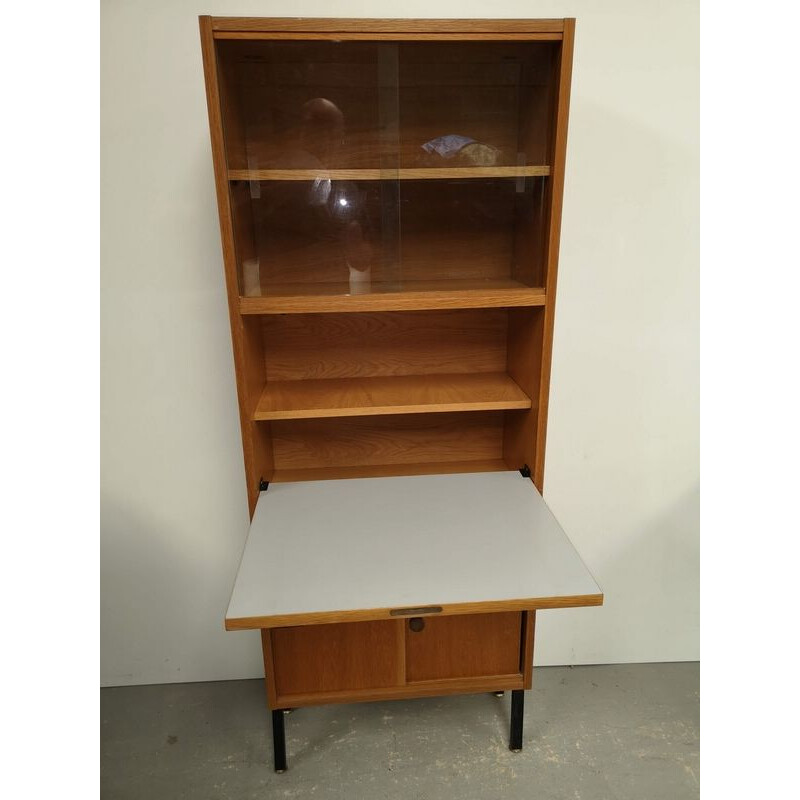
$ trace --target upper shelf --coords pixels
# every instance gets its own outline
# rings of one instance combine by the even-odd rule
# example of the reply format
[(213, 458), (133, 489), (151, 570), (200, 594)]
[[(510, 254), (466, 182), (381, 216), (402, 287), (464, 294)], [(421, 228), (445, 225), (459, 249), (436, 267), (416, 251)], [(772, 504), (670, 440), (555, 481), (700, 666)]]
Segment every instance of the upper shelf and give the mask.
[(547, 298), (543, 287), (531, 287), (513, 279), (474, 280), (407, 281), (353, 285), (348, 283), (286, 284), (269, 287), (269, 294), (257, 296), (242, 296), (239, 300), (239, 309), (241, 314), (271, 314), (396, 311), (544, 306)]
[(308, 181), (321, 178), (331, 180), (422, 180), (468, 178), (480, 179), (497, 178), (540, 177), (550, 175), (550, 166), (536, 166), (453, 167), (373, 169), (266, 169), (252, 170), (234, 169), (228, 170), (228, 180), (267, 181)]

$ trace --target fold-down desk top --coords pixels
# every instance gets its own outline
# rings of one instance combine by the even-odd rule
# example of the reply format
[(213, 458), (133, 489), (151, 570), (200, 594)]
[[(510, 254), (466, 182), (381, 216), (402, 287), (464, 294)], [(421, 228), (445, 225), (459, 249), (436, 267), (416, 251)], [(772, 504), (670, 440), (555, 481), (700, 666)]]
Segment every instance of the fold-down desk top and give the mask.
[(226, 616), (228, 630), (389, 618), (412, 613), (456, 614), (598, 605), (602, 604), (602, 592), (532, 482), (515, 471), (390, 477), (273, 484), (260, 494)]

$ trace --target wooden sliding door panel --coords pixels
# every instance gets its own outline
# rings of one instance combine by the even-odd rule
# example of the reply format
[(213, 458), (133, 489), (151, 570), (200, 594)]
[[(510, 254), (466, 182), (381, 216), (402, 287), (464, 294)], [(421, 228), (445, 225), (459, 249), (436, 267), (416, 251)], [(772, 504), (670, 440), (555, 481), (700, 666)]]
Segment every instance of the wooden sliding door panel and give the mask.
[(522, 612), (503, 612), (458, 616), (412, 618), (406, 621), (406, 677), (409, 682), (500, 675), (520, 674), (520, 649), (522, 638)]
[(278, 697), (287, 695), (400, 686), (404, 681), (401, 647), (402, 630), (397, 620), (388, 620), (295, 627), (276, 628), (271, 631), (271, 639), (276, 693)]

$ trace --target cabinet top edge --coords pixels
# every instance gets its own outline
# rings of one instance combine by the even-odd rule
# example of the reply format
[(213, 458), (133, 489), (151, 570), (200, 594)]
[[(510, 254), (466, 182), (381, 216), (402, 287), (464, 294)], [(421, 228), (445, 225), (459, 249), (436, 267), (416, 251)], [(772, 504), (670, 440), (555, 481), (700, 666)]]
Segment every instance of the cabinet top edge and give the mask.
[[(299, 613), (241, 617), (225, 617), (225, 631), (248, 630), (353, 622), (396, 621), (410, 618), (406, 615), (394, 616), (391, 608), (376, 608), (339, 611)], [(413, 616), (438, 616), (471, 615), (488, 613), (602, 606), (604, 602), (604, 594), (599, 592), (593, 594), (506, 600), (446, 604), (436, 613), (429, 613), (422, 608)]]
[(572, 18), (556, 19), (388, 19), (366, 18), (314, 18), (292, 17), (266, 18), (256, 17), (208, 17), (200, 16), (200, 20), (209, 19), (213, 31), (264, 32), (352, 32), (375, 33), (456, 33), (475, 32), (498, 33), (563, 33), (566, 23), (573, 22)]

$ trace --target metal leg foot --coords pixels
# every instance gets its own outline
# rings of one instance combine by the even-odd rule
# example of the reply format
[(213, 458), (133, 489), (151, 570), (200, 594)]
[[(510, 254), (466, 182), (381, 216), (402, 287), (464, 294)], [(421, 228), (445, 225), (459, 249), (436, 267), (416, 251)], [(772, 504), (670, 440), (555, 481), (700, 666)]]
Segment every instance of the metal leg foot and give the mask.
[(276, 773), (282, 773), (286, 771), (287, 767), (286, 760), (285, 739), (284, 714), (283, 710), (272, 710), (272, 723), (273, 737), (274, 759), (274, 768)]
[(524, 699), (524, 690), (512, 690), (510, 736), (509, 749), (514, 752), (522, 751), (523, 727)]

